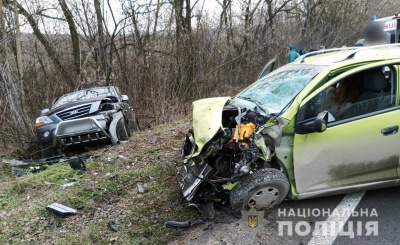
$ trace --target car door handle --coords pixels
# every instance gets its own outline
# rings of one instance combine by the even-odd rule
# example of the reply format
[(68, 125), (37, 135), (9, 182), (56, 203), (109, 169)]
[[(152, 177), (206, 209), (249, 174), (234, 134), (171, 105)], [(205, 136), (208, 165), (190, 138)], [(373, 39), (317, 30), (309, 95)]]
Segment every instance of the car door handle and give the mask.
[(385, 128), (381, 130), (382, 135), (385, 136), (396, 134), (398, 132), (399, 126), (395, 125), (397, 126), (393, 126)]

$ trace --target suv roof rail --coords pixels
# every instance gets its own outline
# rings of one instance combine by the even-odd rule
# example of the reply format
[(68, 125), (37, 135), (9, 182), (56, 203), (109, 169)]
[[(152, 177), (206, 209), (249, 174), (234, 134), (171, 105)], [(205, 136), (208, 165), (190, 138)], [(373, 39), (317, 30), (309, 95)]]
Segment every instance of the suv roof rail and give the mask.
[(394, 44), (387, 44), (371, 46), (350, 47), (340, 48), (335, 48), (322, 50), (308, 53), (304, 55), (299, 57), (299, 59), (302, 58), (301, 62), (302, 64), (307, 57), (321, 54), (325, 53), (336, 52), (347, 50), (355, 50), (345, 58), (343, 60), (335, 61), (337, 62), (344, 61), (353, 57), (354, 57), (355, 54), (361, 51), (379, 48), (392, 47), (400, 47), (400, 43), (396, 43)]

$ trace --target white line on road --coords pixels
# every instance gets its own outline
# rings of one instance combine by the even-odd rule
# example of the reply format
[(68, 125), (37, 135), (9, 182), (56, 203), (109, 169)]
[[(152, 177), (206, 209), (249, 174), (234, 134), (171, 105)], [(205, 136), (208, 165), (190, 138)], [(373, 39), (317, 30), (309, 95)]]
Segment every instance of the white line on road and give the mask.
[[(353, 212), (364, 195), (365, 191), (363, 192), (351, 193), (346, 195), (338, 205), (333, 212), (331, 212), (329, 216), (325, 222), (321, 225), (315, 228), (314, 234), (313, 238), (309, 241), (308, 245), (331, 245), (342, 230), (344, 225), (347, 221)], [(340, 215), (336, 214), (340, 213)], [(334, 225), (335, 227), (331, 227)], [(340, 227), (336, 227), (338, 225)]]

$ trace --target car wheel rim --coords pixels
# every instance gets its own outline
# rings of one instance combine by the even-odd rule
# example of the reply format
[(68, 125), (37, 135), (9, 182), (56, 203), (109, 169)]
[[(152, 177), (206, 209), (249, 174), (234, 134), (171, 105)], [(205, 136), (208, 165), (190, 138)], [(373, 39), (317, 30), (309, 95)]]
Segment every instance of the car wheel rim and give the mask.
[(258, 209), (266, 208), (274, 205), (279, 196), (279, 191), (277, 188), (273, 187), (265, 187), (260, 189), (259, 189), (253, 193), (250, 197), (247, 202), (247, 206), (250, 208), (251, 207)]

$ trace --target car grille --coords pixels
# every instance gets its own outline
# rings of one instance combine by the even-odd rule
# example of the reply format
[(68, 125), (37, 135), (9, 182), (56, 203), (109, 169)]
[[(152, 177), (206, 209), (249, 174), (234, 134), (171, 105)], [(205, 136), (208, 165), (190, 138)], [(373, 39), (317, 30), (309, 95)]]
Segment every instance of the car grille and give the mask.
[(84, 105), (68, 109), (57, 113), (56, 115), (61, 119), (64, 121), (73, 119), (83, 117), (89, 114), (91, 106), (91, 104), (86, 104)]

